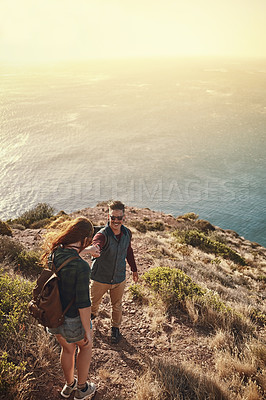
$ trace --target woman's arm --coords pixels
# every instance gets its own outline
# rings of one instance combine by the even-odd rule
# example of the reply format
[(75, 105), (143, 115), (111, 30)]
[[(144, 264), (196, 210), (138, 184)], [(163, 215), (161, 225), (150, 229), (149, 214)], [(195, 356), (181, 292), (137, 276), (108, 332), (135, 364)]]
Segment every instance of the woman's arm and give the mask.
[(79, 308), (79, 312), (82, 324), (85, 331), (84, 340), (89, 344), (91, 344), (92, 339), (91, 330), (91, 307), (87, 307), (85, 308)]

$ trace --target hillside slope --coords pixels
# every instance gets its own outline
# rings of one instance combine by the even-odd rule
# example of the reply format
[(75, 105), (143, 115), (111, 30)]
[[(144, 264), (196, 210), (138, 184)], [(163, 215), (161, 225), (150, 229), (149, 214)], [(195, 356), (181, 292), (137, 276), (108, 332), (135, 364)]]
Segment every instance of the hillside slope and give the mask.
[[(151, 210), (127, 207), (125, 225), (131, 229), (133, 235), (132, 244), (140, 276), (140, 282), (135, 289), (131, 289), (132, 282), (129, 270), (127, 276), (127, 287), (124, 299), (123, 323), (121, 328), (122, 338), (118, 345), (112, 345), (109, 340), (110, 328), (110, 304), (109, 297), (105, 296), (100, 311), (100, 315), (94, 322), (94, 343), (90, 379), (96, 383), (98, 387), (94, 400), (129, 399), (143, 400), (150, 399), (248, 399), (262, 399), (265, 388), (265, 317), (266, 249), (241, 237), (235, 231), (223, 230), (197, 218), (194, 213), (178, 218)], [(216, 314), (201, 321), (199, 304), (191, 300), (181, 304), (174, 311), (169, 309), (160, 295), (153, 292), (141, 278), (145, 273), (156, 267), (179, 269), (204, 290), (212, 291), (227, 306), (244, 316), (243, 326), (252, 326), (253, 334), (240, 326), (233, 332), (225, 320), (219, 327)], [(24, 398), (43, 400), (61, 398), (59, 391), (63, 385), (58, 362), (53, 361), (54, 365), (47, 365), (47, 373), (43, 378), (50, 389), (43, 394), (35, 388), (31, 395)], [(23, 231), (14, 230), (13, 236), (29, 250), (38, 248), (47, 229), (27, 229)], [(104, 225), (107, 217), (106, 204), (102, 203), (93, 208), (89, 208), (73, 213), (71, 217), (82, 215), (88, 217), (96, 225)], [(161, 372), (166, 370), (169, 378), (170, 374), (179, 389), (179, 394), (174, 395), (176, 389)], [(251, 359), (251, 353), (246, 349), (255, 347), (263, 353), (255, 359)], [(223, 252), (225, 247), (230, 248), (234, 257), (236, 253), (240, 258), (232, 259), (231, 255)], [(188, 232), (193, 233), (193, 240), (188, 245)], [(53, 339), (48, 339), (50, 346), (54, 345)], [(55, 344), (55, 348), (59, 359), (59, 348)], [(246, 367), (251, 364), (255, 364), (253, 370)], [(215, 312), (209, 307), (208, 313)], [(218, 247), (213, 251), (213, 243)], [(216, 244), (221, 242), (224, 248)], [(195, 231), (201, 235), (196, 237)]]

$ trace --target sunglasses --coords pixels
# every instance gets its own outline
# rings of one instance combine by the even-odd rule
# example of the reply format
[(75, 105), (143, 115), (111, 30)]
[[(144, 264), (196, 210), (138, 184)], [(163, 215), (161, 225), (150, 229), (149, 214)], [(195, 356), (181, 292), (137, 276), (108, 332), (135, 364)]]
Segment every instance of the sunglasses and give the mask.
[(111, 220), (114, 221), (116, 219), (120, 221), (123, 219), (123, 216), (110, 216)]

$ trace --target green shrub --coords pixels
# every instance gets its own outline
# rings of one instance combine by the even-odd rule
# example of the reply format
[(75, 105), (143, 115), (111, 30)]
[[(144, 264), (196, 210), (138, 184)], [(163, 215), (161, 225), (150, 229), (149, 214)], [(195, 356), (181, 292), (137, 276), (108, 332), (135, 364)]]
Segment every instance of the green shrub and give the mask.
[(207, 236), (203, 233), (196, 230), (189, 230), (185, 231), (176, 231), (172, 234), (182, 243), (185, 243), (194, 247), (197, 247), (203, 251), (227, 258), (236, 263), (244, 266), (246, 263), (245, 259), (236, 252), (224, 244), (218, 241), (214, 240)]
[(257, 278), (257, 280), (262, 282), (266, 283), (266, 275), (259, 275)]
[(206, 290), (201, 298), (197, 297), (194, 299), (197, 301), (198, 305), (199, 303), (210, 306), (213, 310), (221, 312), (231, 312), (232, 309), (223, 302), (218, 295), (218, 294), (210, 290)]
[(159, 294), (166, 306), (168, 314), (175, 314), (178, 309), (181, 309), (187, 313), (194, 323), (205, 328), (212, 329), (228, 329), (241, 339), (245, 333), (250, 334), (253, 330), (253, 326), (246, 321), (244, 317), (225, 304), (216, 293), (202, 288), (191, 280), (183, 271), (177, 269), (173, 269), (169, 267), (158, 267), (151, 269), (142, 276), (145, 283), (154, 291)]
[(30, 225), (37, 221), (39, 221), (47, 218), (51, 218), (54, 214), (54, 209), (49, 205), (45, 203), (38, 203), (35, 207), (25, 212), (19, 217), (13, 220), (12, 223), (20, 224), (29, 229)]
[(257, 309), (253, 309), (255, 308), (251, 309), (249, 315), (252, 321), (253, 321), (259, 325), (264, 326), (266, 326), (266, 314)]
[(13, 229), (24, 230), (27, 228), (23, 225), (18, 223), (13, 223), (12, 221), (10, 222)]
[[(28, 311), (28, 302), (30, 301), (34, 284), (26, 280), (12, 276), (4, 272), (0, 268), (0, 347), (2, 350), (0, 354), (0, 397), (9, 400), (20, 398), (25, 398), (17, 396), (19, 389), (25, 377), (25, 372), (27, 365), (25, 359), (25, 355), (28, 338), (29, 330), (31, 331), (32, 329)], [(32, 365), (28, 370), (32, 371)], [(26, 360), (31, 359), (27, 357)]]
[(157, 267), (151, 269), (143, 275), (143, 279), (154, 291), (159, 293), (164, 301), (167, 305), (169, 307), (180, 305), (180, 303), (188, 297), (192, 297), (196, 295), (203, 295), (205, 291), (199, 286), (193, 282), (191, 278), (182, 271), (178, 269), (173, 269), (169, 267)]
[(46, 333), (43, 328), (39, 326), (34, 318), (29, 315), (28, 308), (28, 303), (32, 297), (32, 291), (35, 283), (14, 275), (5, 273), (0, 268), (0, 380), (0, 399), (11, 400), (32, 400), (37, 398), (40, 393), (45, 393), (45, 388), (53, 386), (55, 382), (61, 382), (61, 373), (58, 352), (50, 338)]
[(16, 261), (19, 253), (24, 249), (22, 245), (20, 243), (13, 239), (9, 237), (5, 236), (0, 236), (0, 262), (3, 262), (6, 258), (6, 260), (11, 262)]
[(129, 292), (133, 299), (134, 300), (136, 300), (142, 302), (144, 295), (143, 291), (143, 287), (139, 284), (134, 284), (130, 286), (129, 287)]
[(40, 256), (38, 252), (32, 251), (28, 251), (24, 250), (18, 254), (16, 259), (17, 265), (18, 270), (28, 276), (40, 274), (41, 270), (42, 270)]
[(0, 269), (0, 339), (1, 345), (12, 339), (12, 337), (19, 332), (24, 330), (24, 326), (28, 323), (28, 310), (27, 305), (31, 298), (34, 283), (21, 279), (11, 277)]
[(40, 254), (37, 252), (32, 250), (28, 251), (24, 248), (22, 244), (21, 244), (15, 240), (5, 236), (3, 237), (0, 236), (0, 262), (5, 261), (11, 263), (15, 266), (15, 270), (18, 270), (24, 274), (28, 276), (33, 275), (37, 275), (41, 272), (42, 266), (41, 268)]
[(197, 220), (199, 216), (200, 215), (193, 213), (195, 212), (191, 212), (187, 213), (176, 218), (178, 219), (193, 220)]
[(152, 231), (164, 231), (165, 227), (164, 223), (161, 221), (156, 221), (154, 222), (148, 221), (145, 222), (147, 230)]
[[(24, 372), (26, 368), (26, 362), (20, 362), (19, 365), (15, 365), (13, 362), (8, 360), (8, 356), (7, 352), (3, 352), (1, 356), (0, 357), (0, 394), (7, 396), (13, 395), (12, 394), (13, 390), (11, 389), (15, 387), (15, 386), (21, 379)], [(4, 397), (7, 398), (9, 397)]]
[(95, 206), (100, 207), (108, 207), (108, 202), (109, 204), (110, 200), (106, 201), (102, 201), (96, 204), (98, 205)]
[(31, 229), (38, 229), (43, 228), (45, 227), (53, 221), (54, 221), (54, 217), (50, 217), (52, 218), (48, 218), (42, 219), (38, 221), (33, 222), (30, 226)]
[[(50, 223), (47, 227), (49, 229), (59, 229), (63, 228), (66, 221), (70, 221), (71, 219), (71, 217), (70, 216), (66, 214), (61, 214), (63, 215), (57, 216), (56, 215), (55, 219), (51, 218)], [(103, 224), (104, 226), (104, 223)]]
[(131, 226), (135, 227), (138, 231), (142, 233), (146, 233), (148, 231), (163, 231), (165, 228), (165, 226), (163, 222), (161, 221), (155, 221), (153, 222), (148, 219), (145, 216), (143, 220), (144, 221), (135, 220), (130, 222)]
[(134, 227), (140, 232), (142, 233), (146, 233), (147, 229), (146, 223), (141, 221), (136, 220), (132, 220), (134, 221), (131, 221), (130, 225)]
[(195, 224), (196, 228), (203, 232), (208, 233), (210, 231), (215, 231), (215, 227), (209, 222), (205, 220), (200, 219), (196, 221), (195, 220)]
[(212, 264), (219, 266), (221, 263), (221, 261), (218, 257), (214, 259), (211, 261), (211, 265)]
[(9, 225), (5, 222), (0, 220), (0, 235), (12, 236), (12, 231)]

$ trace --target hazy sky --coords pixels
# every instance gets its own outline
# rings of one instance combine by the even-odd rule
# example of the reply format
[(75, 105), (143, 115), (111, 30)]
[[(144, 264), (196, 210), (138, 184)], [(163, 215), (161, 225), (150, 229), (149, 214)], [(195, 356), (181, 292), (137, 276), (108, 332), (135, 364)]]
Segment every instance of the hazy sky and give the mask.
[(0, 61), (21, 63), (30, 62), (49, 62), (78, 59), (142, 56), (202, 55), (251, 56), (266, 57), (266, 0), (0, 0)]

